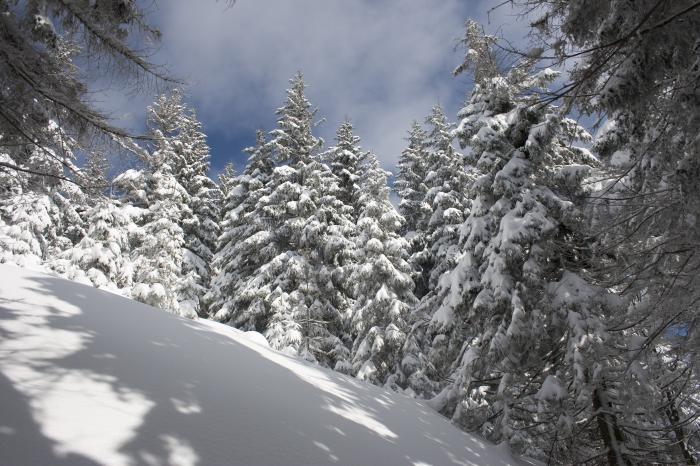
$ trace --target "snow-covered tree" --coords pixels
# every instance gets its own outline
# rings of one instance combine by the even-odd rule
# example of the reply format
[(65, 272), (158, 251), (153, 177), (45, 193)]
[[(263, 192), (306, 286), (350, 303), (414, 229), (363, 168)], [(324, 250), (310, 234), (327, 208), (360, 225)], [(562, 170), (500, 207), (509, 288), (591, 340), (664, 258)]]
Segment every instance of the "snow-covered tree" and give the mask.
[(50, 247), (56, 236), (56, 225), (58, 214), (56, 207), (51, 201), (50, 197), (44, 194), (30, 192), (25, 194), (21, 192), (3, 200), (2, 211), (2, 222), (0, 226), (0, 263), (8, 262), (26, 266), (40, 266), (49, 255)]
[(193, 278), (189, 276), (182, 276), (183, 249), (185, 244), (184, 233), (179, 224), (182, 217), (182, 206), (187, 197), (186, 193), (175, 179), (168, 164), (162, 161), (152, 173), (146, 172), (142, 174), (148, 186), (148, 205), (143, 211), (140, 242), (132, 253), (134, 268), (133, 286), (131, 294), (133, 298), (150, 305), (187, 317), (193, 318), (197, 316), (193, 306), (186, 302), (182, 307), (180, 303), (182, 288), (188, 286), (187, 281)]
[[(299, 74), (292, 79), (285, 105), (278, 110), (278, 128), (271, 132), (270, 146), (278, 163), (266, 185), (267, 193), (261, 197), (249, 217), (263, 224), (264, 228), (251, 237), (269, 260), (259, 266), (240, 288), (239, 299), (246, 302), (248, 306), (238, 308), (236, 313), (256, 312), (256, 329), (265, 332), (278, 348), (297, 352), (323, 365), (344, 370), (349, 368), (348, 336), (345, 332), (344, 322), (350, 307), (343, 290), (345, 255), (351, 243), (345, 234), (352, 224), (342, 211), (343, 204), (338, 198), (338, 180), (327, 166), (319, 161), (317, 154), (322, 142), (312, 134), (314, 112), (305, 96), (303, 77)], [(227, 320), (235, 325), (238, 315), (233, 314)], [(292, 334), (285, 336), (278, 329), (288, 329)], [(301, 332), (301, 341), (296, 338), (297, 332)], [(290, 319), (296, 324), (290, 326)]]
[(103, 197), (86, 214), (87, 233), (76, 245), (60, 254), (58, 258), (51, 263), (52, 268), (70, 279), (88, 283), (97, 287), (119, 292), (128, 296), (132, 282), (133, 270), (131, 259), (131, 241), (130, 234), (137, 228), (127, 211), (119, 203)]
[[(38, 146), (8, 147), (8, 152), (1, 155), (0, 159), (16, 165), (23, 170), (3, 171), (3, 180), (7, 182), (0, 198), (0, 229), (1, 261), (37, 265), (56, 257), (62, 251), (70, 247), (84, 236), (84, 225), (77, 209), (85, 203), (85, 195), (73, 178), (78, 169), (74, 163), (74, 150), (77, 144), (54, 122), (50, 122), (44, 130), (46, 137), (50, 137), (53, 143), (63, 148), (60, 152)], [(24, 155), (18, 156), (19, 151)]]
[(203, 298), (211, 278), (211, 263), (218, 233), (219, 210), (216, 201), (219, 195), (218, 189), (207, 173), (210, 167), (208, 146), (201, 125), (194, 112), (185, 106), (182, 94), (177, 90), (168, 95), (160, 95), (149, 109), (149, 122), (155, 137), (168, 140), (156, 144), (167, 144), (168, 162), (175, 178), (187, 194), (186, 201), (189, 209), (183, 211), (178, 224), (183, 229), (185, 237), (185, 250), (183, 251), (182, 274), (188, 277), (180, 291), (180, 305), (190, 307), (192, 311), (198, 314), (207, 314)]
[(218, 202), (220, 195), (217, 185), (209, 178), (207, 173), (209, 169), (209, 149), (206, 143), (204, 134), (201, 130), (201, 126), (192, 113), (185, 121), (182, 137), (184, 149), (183, 160), (177, 170), (176, 178), (189, 195), (192, 214), (192, 221), (183, 223), (183, 229), (185, 233), (185, 248), (184, 273), (194, 272), (196, 284), (192, 294), (192, 300), (197, 302), (196, 311), (201, 315), (209, 314), (203, 297), (211, 282), (211, 265), (219, 232), (219, 224), (220, 210)]
[(414, 235), (427, 210), (423, 203), (428, 188), (425, 184), (427, 156), (427, 134), (418, 122), (414, 121), (407, 138), (408, 146), (402, 153), (398, 162), (398, 172), (395, 183), (395, 190), (400, 200), (399, 211), (406, 221), (404, 230), (409, 238)]
[[(540, 11), (540, 17), (531, 22), (543, 57), (553, 56), (554, 63), (570, 69), (569, 79), (551, 98), (560, 98), (565, 106), (605, 119), (594, 147), (605, 167), (599, 177), (601, 189), (591, 195), (592, 216), (590, 220), (603, 264), (595, 270), (596, 279), (629, 301), (629, 307), (615, 319), (614, 332), (637, 335), (636, 349), (630, 348), (631, 365), (657, 366), (652, 361), (668, 351), (670, 334), (687, 333), (678, 349), (684, 358), (697, 358), (700, 339), (698, 328), (698, 254), (698, 209), (700, 197), (697, 180), (700, 121), (697, 88), (698, 70), (697, 51), (700, 10), (695, 1), (659, 2), (648, 0), (634, 2), (578, 1), (556, 1), (514, 2), (530, 11)], [(681, 418), (662, 428), (649, 426), (626, 434), (624, 455), (632, 462), (697, 462), (698, 441), (693, 439), (685, 419)], [(675, 400), (690, 400), (698, 385), (696, 371), (685, 370), (683, 377), (687, 393), (670, 395)], [(676, 430), (676, 438), (669, 437), (664, 447), (658, 443), (630, 446), (644, 437), (663, 436)], [(619, 450), (607, 443), (608, 462), (618, 461)], [(686, 403), (688, 416), (698, 416), (700, 411)], [(646, 386), (654, 385), (649, 377)], [(636, 405), (647, 405), (637, 399)]]
[[(159, 32), (146, 23), (141, 5), (131, 1), (67, 1), (46, 0), (21, 2), (0, 1), (0, 28), (3, 32), (3, 39), (0, 43), (0, 81), (4, 84), (0, 98), (0, 106), (4, 109), (0, 124), (3, 146), (17, 148), (12, 152), (10, 160), (0, 162), (1, 170), (10, 170), (16, 173), (31, 173), (40, 178), (55, 178), (56, 173), (47, 173), (27, 164), (31, 151), (37, 148), (48, 153), (60, 154), (64, 147), (47, 128), (51, 121), (58, 122), (67, 134), (93, 144), (97, 141), (125, 135), (125, 131), (110, 125), (107, 117), (95, 109), (87, 95), (91, 71), (99, 70), (101, 75), (108, 66), (122, 84), (137, 85), (145, 75), (158, 80), (167, 79), (158, 68), (147, 61), (147, 44), (159, 38)], [(80, 67), (87, 62), (98, 66)], [(75, 176), (73, 167), (65, 167)]]
[(430, 128), (426, 139), (427, 147), (424, 165), (426, 174), (423, 182), (427, 189), (422, 202), (424, 214), (417, 223), (416, 233), (412, 240), (414, 250), (410, 261), (419, 272), (416, 278), (417, 288), (428, 294), (430, 290), (434, 290), (441, 275), (454, 267), (458, 251), (459, 227), (468, 212), (469, 206), (467, 191), (471, 176), (467, 169), (463, 156), (454, 150), (452, 143), (454, 138), (451, 127), (441, 107), (436, 104), (426, 122)]
[(215, 319), (229, 322), (239, 328), (262, 331), (266, 328), (267, 311), (258, 302), (251, 304), (246, 295), (241, 292), (241, 288), (259, 267), (273, 258), (275, 251), (270, 230), (270, 225), (261, 212), (256, 210), (263, 197), (270, 193), (268, 183), (273, 173), (274, 161), (271, 146), (265, 139), (265, 132), (258, 130), (256, 146), (245, 149), (249, 155), (248, 164), (240, 176), (233, 177), (229, 174), (221, 179), (220, 188), (224, 194), (222, 211), (221, 233), (218, 239), (214, 263), (215, 274), (206, 298)]
[(109, 163), (104, 154), (98, 151), (92, 151), (87, 154), (84, 166), (80, 168), (77, 177), (86, 195), (87, 202), (92, 205), (100, 201), (102, 196), (104, 196), (109, 186), (108, 177)]
[[(465, 428), (480, 431), (491, 440), (507, 440), (515, 449), (543, 457), (545, 444), (552, 446), (552, 437), (538, 444), (537, 432), (557, 433), (559, 418), (547, 417), (545, 412), (537, 414), (537, 401), (555, 395), (561, 404), (576, 399), (595, 413), (594, 403), (605, 398), (603, 388), (606, 370), (598, 361), (608, 349), (603, 320), (609, 308), (593, 305), (595, 299), (578, 287), (580, 301), (565, 293), (564, 300), (542, 299), (557, 286), (585, 281), (577, 277), (586, 269), (585, 241), (577, 233), (580, 222), (581, 181), (595, 161), (586, 150), (572, 146), (572, 142), (587, 138), (587, 133), (552, 106), (541, 104), (534, 93), (557, 75), (548, 69), (532, 75), (533, 60), (522, 60), (505, 75), (477, 67), (476, 82), (467, 106), (461, 112), (457, 135), (469, 148), (477, 176), (471, 186), (472, 207), (460, 230), (461, 255), (453, 271), (441, 276), (435, 293), (440, 304), (432, 314), (428, 330), (429, 355), (434, 378), (448, 381), (432, 404)], [(470, 44), (487, 40), (473, 22), (467, 29), (468, 61), (464, 69), (491, 61), (485, 57), (475, 57)], [(592, 359), (581, 359), (584, 352)]]
[[(223, 202), (227, 197), (232, 189), (236, 186), (237, 182), (237, 177), (236, 172), (234, 166), (232, 162), (228, 162), (224, 168), (221, 172), (218, 177), (218, 185), (220, 196), (220, 201)], [(225, 214), (220, 210), (220, 215)]]
[(180, 124), (178, 111), (164, 110), (180, 105), (173, 99), (163, 99), (158, 101), (156, 106), (149, 108), (149, 118), (154, 146), (152, 151), (143, 162), (145, 166), (140, 170), (130, 169), (115, 178), (114, 185), (121, 194), (127, 213), (139, 227), (130, 237), (134, 244), (131, 253), (134, 271), (131, 295), (135, 299), (180, 315), (192, 318), (197, 316), (197, 304), (191, 291), (197, 280), (192, 270), (184, 274), (183, 259), (185, 243), (185, 234), (181, 226), (183, 219), (193, 218), (189, 206), (190, 196), (176, 178), (172, 166), (177, 160), (177, 151), (181, 145), (176, 137), (171, 137)]
[(406, 381), (406, 375), (402, 366), (402, 351), (409, 328), (407, 320), (410, 307), (417, 301), (412, 292), (414, 286), (408, 261), (408, 242), (398, 234), (404, 220), (389, 201), (389, 189), (387, 185), (388, 172), (380, 168), (376, 155), (366, 152), (359, 174), (359, 193), (356, 204), (358, 211), (356, 245), (357, 257), (350, 280), (355, 304), (351, 321), (354, 340), (352, 350), (352, 372), (359, 378), (394, 389), (404, 388)]
[[(367, 155), (361, 151), (359, 144), (361, 139), (353, 133), (353, 126), (351, 122), (346, 120), (338, 128), (335, 139), (336, 144), (328, 149), (322, 156), (324, 160), (328, 161), (332, 172), (339, 179), (339, 192), (338, 197), (346, 206), (351, 207), (354, 205), (360, 195), (360, 166)], [(353, 208), (353, 211), (348, 211), (356, 222), (360, 212), (355, 212)]]

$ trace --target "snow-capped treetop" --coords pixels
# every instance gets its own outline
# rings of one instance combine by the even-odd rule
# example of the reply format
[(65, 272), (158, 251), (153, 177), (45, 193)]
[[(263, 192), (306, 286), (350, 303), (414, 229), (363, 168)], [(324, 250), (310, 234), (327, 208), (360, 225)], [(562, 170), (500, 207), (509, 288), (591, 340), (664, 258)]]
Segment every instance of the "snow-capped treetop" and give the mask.
[(481, 25), (477, 22), (473, 20), (466, 21), (465, 34), (461, 42), (466, 52), (463, 62), (452, 72), (455, 76), (468, 71), (473, 77), (475, 85), (480, 85), (500, 75), (497, 58), (494, 52), (494, 46), (497, 42), (497, 37), (485, 34)]
[(221, 196), (221, 201), (226, 198), (231, 190), (235, 187), (236, 183), (236, 172), (234, 166), (232, 162), (227, 162), (224, 168), (221, 172), (218, 177), (218, 186)]
[(304, 93), (305, 85), (302, 73), (298, 72), (290, 81), (290, 87), (287, 91), (287, 98), (284, 106), (275, 111), (278, 116), (277, 124), (278, 128), (270, 132), (271, 138), (270, 142), (274, 149), (278, 162), (286, 162), (292, 165), (299, 163), (309, 163), (324, 142), (312, 134), (312, 129), (315, 125), (313, 118), (318, 110), (312, 108)]
[[(335, 139), (336, 144), (327, 150), (322, 156), (323, 159), (328, 161), (332, 172), (339, 180), (339, 189), (340, 187), (339, 199), (345, 204), (349, 206), (353, 205), (359, 195), (359, 175), (360, 165), (366, 155), (360, 148), (360, 138), (353, 134), (353, 125), (349, 120), (345, 120), (338, 128)], [(353, 212), (354, 218), (357, 218), (358, 212)]]
[(422, 202), (428, 189), (425, 184), (427, 156), (427, 134), (418, 123), (414, 121), (408, 136), (408, 145), (399, 158), (397, 178), (395, 184), (395, 189), (400, 199), (400, 212), (406, 220), (405, 232), (415, 232), (426, 213), (426, 209)]

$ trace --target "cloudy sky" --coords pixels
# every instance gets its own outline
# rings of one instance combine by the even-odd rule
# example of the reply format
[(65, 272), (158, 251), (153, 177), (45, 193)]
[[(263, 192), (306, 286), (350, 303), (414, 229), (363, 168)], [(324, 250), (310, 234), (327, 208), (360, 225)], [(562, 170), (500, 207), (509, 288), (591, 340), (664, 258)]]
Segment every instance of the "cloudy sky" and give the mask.
[[(492, 0), (239, 0), (230, 8), (224, 0), (170, 0), (149, 3), (151, 21), (163, 32), (162, 42), (150, 61), (165, 65), (171, 74), (186, 81), (187, 101), (196, 109), (208, 135), (212, 151), (213, 173), (217, 172), (231, 159), (239, 170), (246, 161), (240, 149), (253, 143), (255, 128), (273, 129), (275, 119), (274, 111), (282, 104), (289, 78), (298, 70), (303, 72), (308, 86), (308, 98), (326, 120), (318, 129), (318, 134), (330, 145), (337, 125), (346, 117), (353, 121), (364, 148), (374, 150), (388, 170), (393, 168), (404, 145), (406, 131), (414, 119), (422, 120), (436, 102), (440, 102), (453, 120), (470, 86), (467, 77), (452, 78), (451, 71), (461, 61), (462, 49), (455, 49), (467, 18), (479, 19), (491, 30), (499, 29), (512, 37), (522, 37), (523, 26), (507, 5), (486, 18), (488, 9), (499, 2)], [(142, 130), (145, 107), (154, 99), (151, 92), (124, 95), (123, 88), (96, 94), (96, 98), (118, 123), (136, 130)]]

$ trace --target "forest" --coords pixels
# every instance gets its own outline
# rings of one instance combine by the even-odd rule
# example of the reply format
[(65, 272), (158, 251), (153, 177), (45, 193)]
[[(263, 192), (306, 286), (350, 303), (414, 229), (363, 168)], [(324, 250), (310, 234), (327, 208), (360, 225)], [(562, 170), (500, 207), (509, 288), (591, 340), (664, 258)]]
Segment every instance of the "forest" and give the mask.
[[(517, 0), (489, 3), (492, 9), (511, 8), (529, 25), (529, 43), (515, 45), (468, 18), (459, 45), (463, 58), (453, 72), (470, 80), (461, 110), (451, 116), (438, 104), (406, 129), (404, 149), (392, 176), (374, 152), (364, 149), (350, 114), (329, 142), (318, 137), (317, 124), (322, 114), (309, 100), (303, 69), (291, 78), (273, 128), (259, 128), (242, 171), (229, 164), (217, 177), (212, 173), (207, 134), (181, 82), (149, 59), (143, 44), (169, 40), (149, 23), (140, 2), (128, 0), (0, 0), (0, 262), (43, 270), (192, 319), (207, 319), (263, 335), (273, 349), (423, 401), (463, 430), (547, 464), (697, 464), (700, 453), (700, 379), (694, 366), (700, 359), (700, 3), (693, 0)], [(132, 87), (155, 86), (162, 92), (147, 110), (147, 135), (138, 135), (115, 125), (92, 104), (82, 67), (88, 60), (111, 69), (119, 82)], [(115, 158), (128, 157), (132, 167), (118, 171)]]

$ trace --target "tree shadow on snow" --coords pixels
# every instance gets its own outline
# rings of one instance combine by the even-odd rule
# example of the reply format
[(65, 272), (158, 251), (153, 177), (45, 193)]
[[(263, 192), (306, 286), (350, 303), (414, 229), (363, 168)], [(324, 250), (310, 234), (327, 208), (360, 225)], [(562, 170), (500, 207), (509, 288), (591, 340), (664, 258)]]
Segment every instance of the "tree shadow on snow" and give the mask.
[[(119, 433), (116, 440), (91, 453), (75, 447), (71, 456), (59, 454), (64, 440), (49, 439), (51, 413), (36, 407), (29, 384), (21, 380), (23, 374), (0, 377), (0, 464), (7, 451), (16, 464), (61, 465), (131, 464), (136, 465), (317, 465), (334, 464), (499, 465), (512, 464), (488, 456), (492, 447), (460, 432), (429, 409), (409, 399), (286, 356), (233, 338), (210, 324), (186, 320), (112, 294), (56, 278), (39, 275), (29, 277), (25, 283), (39, 295), (56, 297), (51, 305), (0, 301), (0, 342), (16, 341), (18, 345), (43, 345), (43, 339), (30, 340), (34, 331), (72, 342), (71, 350), (57, 355), (42, 354), (28, 361), (30, 372), (51, 384), (46, 390), (73, 390), (85, 393), (86, 406), (93, 406), (89, 395), (97, 390), (113, 402), (108, 411), (81, 412), (81, 398), (68, 397), (64, 408), (76, 403), (77, 429)], [(28, 333), (1, 323), (25, 319), (33, 330)], [(0, 376), (9, 366), (2, 361), (14, 357), (0, 352)], [(4, 287), (0, 283), (0, 296), (20, 294)]]

